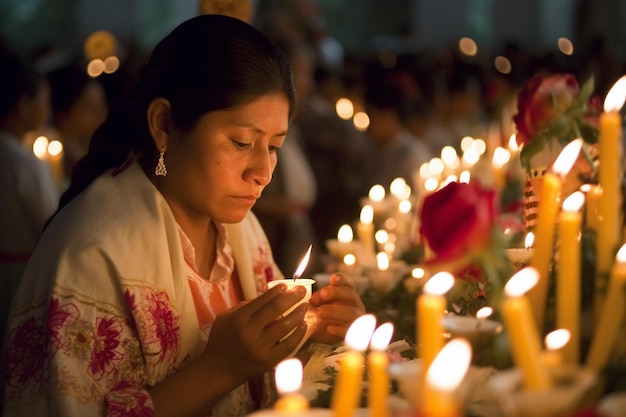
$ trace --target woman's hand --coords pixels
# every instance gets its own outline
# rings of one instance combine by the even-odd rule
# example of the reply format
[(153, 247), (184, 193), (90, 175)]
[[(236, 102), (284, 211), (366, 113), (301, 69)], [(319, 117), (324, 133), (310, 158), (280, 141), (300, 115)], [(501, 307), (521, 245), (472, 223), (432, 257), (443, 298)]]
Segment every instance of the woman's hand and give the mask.
[(330, 278), (330, 285), (323, 288), (313, 293), (309, 303), (310, 308), (318, 318), (315, 330), (311, 337), (312, 341), (329, 344), (339, 343), (343, 340), (348, 329), (354, 320), (365, 313), (365, 308), (356, 290), (353, 281), (347, 276), (339, 273), (335, 273)]
[[(304, 297), (305, 289), (301, 286), (288, 291), (286, 285), (280, 284), (254, 299), (246, 302), (217, 316), (211, 330), (203, 357), (213, 365), (210, 366), (220, 368), (220, 374), (225, 373), (235, 379), (235, 386), (269, 370), (293, 351), (304, 335), (307, 327), (304, 318), (307, 308), (306, 304), (302, 304), (286, 316), (281, 317), (286, 310)], [(294, 329), (293, 333), (285, 338)]]

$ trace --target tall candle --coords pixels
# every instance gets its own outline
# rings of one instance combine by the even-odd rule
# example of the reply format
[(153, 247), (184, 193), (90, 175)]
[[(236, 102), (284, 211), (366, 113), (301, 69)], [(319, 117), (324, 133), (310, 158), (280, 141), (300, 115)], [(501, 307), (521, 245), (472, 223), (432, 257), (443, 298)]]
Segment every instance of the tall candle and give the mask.
[(386, 350), (393, 334), (394, 328), (393, 323), (384, 323), (376, 329), (372, 337), (370, 344), (371, 351), (368, 356), (368, 369), (370, 379), (368, 397), (370, 413), (370, 417), (389, 417), (389, 407), (387, 403), (390, 390), (390, 382), (387, 370), (389, 363), (389, 359)]
[(625, 310), (625, 303), (624, 294), (626, 283), (626, 243), (619, 250), (616, 257), (616, 261), (611, 270), (606, 301), (604, 302), (599, 321), (594, 333), (591, 346), (586, 361), (586, 367), (593, 371), (600, 371), (607, 363), (615, 343), (619, 330), (624, 318)]
[(348, 350), (339, 362), (339, 370), (333, 390), (331, 402), (331, 407), (334, 417), (353, 417), (354, 410), (358, 407), (361, 391), (361, 383), (364, 361), (363, 352), (367, 349), (376, 324), (376, 317), (369, 313), (358, 318), (352, 323), (347, 332), (345, 338), (345, 344)]
[(623, 174), (621, 169), (622, 149), (621, 142), (622, 130), (621, 126), (622, 122), (620, 111), (626, 99), (626, 76), (622, 76), (609, 91), (605, 99), (604, 110), (599, 119), (599, 158), (600, 162), (598, 170), (599, 186), (601, 190), (601, 195), (598, 206), (598, 215), (599, 221), (596, 242), (596, 270), (597, 284), (594, 310), (600, 311), (605, 288), (606, 278), (611, 268), (617, 248), (622, 239), (621, 202), (621, 182)]
[(434, 360), (426, 375), (426, 386), (424, 392), (424, 399), (422, 409), (419, 415), (426, 417), (457, 417), (461, 415), (459, 402), (455, 397), (454, 392), (458, 387), (464, 378), (470, 365), (472, 353), (470, 344), (464, 339), (458, 338), (452, 340), (444, 347)]
[(524, 294), (538, 282), (539, 276), (535, 268), (531, 267), (526, 267), (511, 277), (505, 286), (506, 297), (502, 304), (502, 312), (514, 360), (522, 373), (525, 388), (529, 390), (548, 390), (551, 386), (551, 381), (545, 367), (543, 367), (540, 359), (541, 345), (538, 331), (534, 323), (529, 303)]
[(426, 371), (434, 359), (439, 353), (444, 344), (442, 320), (447, 306), (445, 295), (454, 283), (454, 277), (449, 272), (439, 272), (432, 276), (424, 285), (423, 292), (417, 299), (417, 330), (418, 352), (422, 362), (423, 369)]
[(303, 369), (301, 361), (295, 357), (281, 361), (277, 366), (275, 372), (275, 379), (276, 387), (280, 397), (274, 405), (274, 409), (281, 412), (296, 414), (309, 408), (309, 403), (307, 398), (299, 392), (302, 383)]
[(601, 190), (599, 186), (590, 184), (584, 184), (580, 189), (586, 193), (585, 202), (585, 222), (588, 227), (597, 232), (599, 220), (598, 215), (599, 217), (598, 209), (599, 203), (601, 196)]
[(551, 170), (544, 175), (542, 181), (542, 188), (534, 240), (534, 251), (531, 266), (536, 269), (539, 275), (538, 283), (528, 294), (535, 321), (539, 329), (543, 329), (545, 307), (547, 296), (551, 262), (553, 253), (555, 224), (560, 202), (563, 179), (575, 162), (582, 146), (582, 139), (578, 138), (572, 141), (565, 146), (554, 162)]
[(581, 253), (580, 235), (582, 218), (580, 211), (585, 199), (583, 192), (577, 191), (564, 200), (559, 218), (559, 231), (560, 241), (557, 272), (556, 297), (556, 319), (557, 327), (567, 329), (571, 337), (571, 342), (562, 348), (563, 362), (569, 364), (578, 364), (580, 355), (580, 308), (581, 288), (580, 275)]

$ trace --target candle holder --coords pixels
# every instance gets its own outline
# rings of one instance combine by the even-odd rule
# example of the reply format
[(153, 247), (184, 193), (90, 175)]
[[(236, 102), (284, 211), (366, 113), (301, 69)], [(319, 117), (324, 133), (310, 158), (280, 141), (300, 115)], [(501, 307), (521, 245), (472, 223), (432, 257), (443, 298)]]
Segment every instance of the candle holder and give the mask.
[(576, 411), (583, 402), (586, 394), (592, 389), (596, 382), (596, 374), (583, 368), (567, 366), (548, 367), (549, 375), (552, 381), (552, 388), (545, 390), (528, 390), (523, 388), (523, 376), (520, 370), (516, 368), (500, 372), (492, 376), (488, 383), (489, 388), (497, 397), (505, 417), (555, 417), (567, 415)]
[[(407, 400), (413, 410), (418, 410), (422, 409), (422, 394), (424, 387), (424, 379), (422, 361), (419, 359), (391, 363), (388, 368), (388, 372), (392, 380), (396, 381), (400, 395)], [(454, 391), (453, 396), (459, 405), (461, 409), (465, 409), (470, 401), (475, 388), (481, 386), (484, 381), (488, 376), (487, 372), (491, 371), (487, 368), (480, 368), (471, 366), (468, 370), (463, 380), (457, 389)]]
[(442, 325), (445, 331), (444, 337), (447, 341), (456, 338), (464, 338), (472, 345), (472, 364), (477, 365), (488, 366), (488, 364), (494, 340), (497, 334), (503, 332), (503, 327), (501, 323), (493, 320), (478, 318), (470, 316), (449, 315), (442, 318)]
[(514, 270), (518, 270), (525, 266), (529, 265), (533, 256), (534, 252), (534, 248), (509, 248), (504, 250), (506, 256), (509, 261), (513, 266)]

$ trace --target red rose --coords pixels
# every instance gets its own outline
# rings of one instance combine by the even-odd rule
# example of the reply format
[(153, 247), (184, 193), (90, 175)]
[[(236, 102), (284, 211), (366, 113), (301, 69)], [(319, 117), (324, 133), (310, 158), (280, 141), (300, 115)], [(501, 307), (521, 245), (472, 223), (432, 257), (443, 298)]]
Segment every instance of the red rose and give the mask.
[(448, 260), (458, 258), (473, 250), (481, 249), (489, 242), (495, 222), (496, 217), (495, 190), (483, 190), (479, 183), (462, 183), (452, 182), (443, 188), (425, 198), (422, 207), (420, 233), (426, 240), (430, 248), (437, 256), (437, 260)]
[(519, 93), (517, 99), (517, 105), (518, 113), (513, 117), (517, 130), (516, 140), (519, 146), (526, 143), (558, 117), (564, 113), (579, 93), (579, 86), (574, 76), (570, 74), (559, 74), (550, 76), (544, 78), (537, 76), (530, 80)]

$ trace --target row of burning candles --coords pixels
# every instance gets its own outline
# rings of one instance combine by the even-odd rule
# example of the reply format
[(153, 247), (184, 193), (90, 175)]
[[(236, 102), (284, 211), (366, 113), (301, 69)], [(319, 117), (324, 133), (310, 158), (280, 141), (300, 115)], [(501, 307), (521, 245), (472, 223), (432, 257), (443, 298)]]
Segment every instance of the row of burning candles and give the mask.
[[(424, 388), (421, 393), (420, 412), (433, 417), (459, 416), (459, 403), (454, 393), (464, 378), (471, 362), (472, 350), (470, 343), (463, 338), (455, 338), (446, 343), (444, 338), (445, 294), (453, 285), (454, 277), (446, 272), (438, 272), (424, 285), (424, 292), (418, 299), (416, 307), (419, 320), (417, 324), (418, 354), (422, 362)], [(340, 358), (339, 371), (332, 391), (331, 410), (333, 416), (353, 416), (360, 403), (363, 373), (366, 365), (369, 374), (368, 405), (371, 417), (386, 417), (390, 415), (388, 399), (390, 394), (389, 359), (386, 351), (395, 329), (391, 323), (385, 323), (376, 328), (376, 318), (371, 314), (365, 314), (354, 321), (346, 334), (345, 342), (348, 352)], [(528, 388), (549, 389), (549, 380), (543, 378), (547, 366), (560, 365), (561, 361), (559, 349), (569, 341), (569, 332), (563, 329), (552, 332), (545, 338), (548, 351), (540, 352), (539, 345), (534, 343), (538, 335), (533, 325), (530, 307), (524, 293), (537, 282), (538, 277), (535, 269), (528, 268), (522, 270), (512, 277), (506, 288), (507, 299), (503, 305), (503, 312), (515, 358), (522, 370)], [(308, 399), (299, 392), (302, 381), (302, 365), (299, 359), (287, 359), (278, 365), (275, 372), (276, 385), (281, 398), (275, 403), (274, 410), (284, 413), (303, 414), (309, 407)], [(491, 310), (482, 315), (479, 310), (477, 322), (489, 315)], [(468, 330), (480, 332), (480, 326)], [(541, 359), (537, 362), (533, 361), (535, 355)]]

